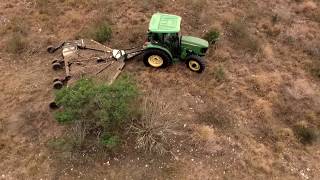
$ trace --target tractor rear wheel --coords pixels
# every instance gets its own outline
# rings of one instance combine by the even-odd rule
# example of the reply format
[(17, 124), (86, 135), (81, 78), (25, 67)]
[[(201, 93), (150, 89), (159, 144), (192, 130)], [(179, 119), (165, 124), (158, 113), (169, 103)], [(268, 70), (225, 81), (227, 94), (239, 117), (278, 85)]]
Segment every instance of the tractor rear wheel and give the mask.
[(200, 57), (196, 55), (192, 55), (188, 57), (187, 56), (186, 62), (187, 66), (190, 70), (198, 73), (202, 73), (205, 69), (205, 65), (204, 60)]
[(155, 49), (149, 49), (144, 52), (143, 61), (146, 66), (150, 66), (156, 68), (162, 68), (166, 67), (172, 63), (172, 60), (167, 53), (161, 50)]

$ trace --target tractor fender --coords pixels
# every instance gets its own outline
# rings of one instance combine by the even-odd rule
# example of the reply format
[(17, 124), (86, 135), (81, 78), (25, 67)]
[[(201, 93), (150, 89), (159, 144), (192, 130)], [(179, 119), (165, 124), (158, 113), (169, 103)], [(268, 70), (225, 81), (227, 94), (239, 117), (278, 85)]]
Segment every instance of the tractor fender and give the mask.
[(170, 51), (167, 49), (161, 46), (153, 44), (150, 44), (146, 46), (145, 50), (152, 49), (159, 49), (167, 53), (168, 55), (171, 59), (172, 61), (173, 59), (173, 57)]

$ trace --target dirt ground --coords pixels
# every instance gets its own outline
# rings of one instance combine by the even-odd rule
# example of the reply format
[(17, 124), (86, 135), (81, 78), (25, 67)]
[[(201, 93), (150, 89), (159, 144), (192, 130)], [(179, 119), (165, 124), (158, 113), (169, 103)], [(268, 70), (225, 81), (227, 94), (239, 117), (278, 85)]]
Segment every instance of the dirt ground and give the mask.
[[(113, 0), (78, 1), (72, 0), (1, 0), (0, 5), (0, 130), (0, 179), (169, 179), (320, 179), (320, 159), (319, 140), (314, 140), (312, 144), (302, 144), (295, 132), (295, 126), (301, 124), (317, 130), (318, 136), (320, 124), (320, 0), (280, 0), (264, 1), (242, 0)], [(134, 76), (141, 90), (146, 94), (157, 91), (162, 102), (169, 103), (174, 111), (173, 119), (185, 135), (173, 139), (172, 156), (160, 156), (142, 153), (124, 145), (123, 151), (111, 156), (91, 157), (86, 154), (58, 153), (47, 146), (49, 141), (61, 135), (65, 127), (55, 121), (47, 105), (53, 99), (52, 81), (57, 74), (51, 70), (51, 60), (55, 57), (45, 52), (47, 45), (69, 39), (73, 39), (94, 21), (104, 19), (112, 25), (113, 38), (105, 44), (120, 49), (140, 45), (144, 42), (149, 20), (152, 14), (158, 11), (176, 14), (183, 17), (182, 33), (201, 37), (211, 29), (218, 29), (222, 34), (219, 43), (211, 47), (206, 58), (207, 70), (201, 75), (189, 71), (183, 63), (177, 63), (165, 69), (153, 69), (144, 67), (140, 56), (127, 63), (124, 72)], [(8, 50), (10, 39), (16, 33), (20, 33), (27, 44), (22, 52), (13, 52)]]

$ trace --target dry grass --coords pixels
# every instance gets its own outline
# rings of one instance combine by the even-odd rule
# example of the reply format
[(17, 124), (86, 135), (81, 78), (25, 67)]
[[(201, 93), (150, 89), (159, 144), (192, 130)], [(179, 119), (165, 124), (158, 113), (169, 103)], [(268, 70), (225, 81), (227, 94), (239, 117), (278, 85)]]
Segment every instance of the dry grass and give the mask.
[(28, 44), (26, 40), (26, 36), (27, 37), (30, 30), (30, 28), (26, 20), (22, 18), (16, 17), (14, 17), (4, 28), (4, 33), (8, 34), (9, 38), (6, 42), (6, 51), (12, 54), (19, 54), (23, 53), (26, 49)]
[(141, 0), (140, 2), (143, 10), (145, 11), (157, 9), (158, 10), (162, 8), (163, 8), (166, 3), (165, 4), (165, 0)]
[(319, 63), (320, 57), (320, 43), (318, 39), (314, 40), (305, 42), (303, 47), (304, 47), (303, 51), (309, 55), (312, 59), (312, 61), (308, 66), (307, 64), (306, 69), (309, 73), (310, 71), (312, 76), (313, 75), (315, 77), (320, 79), (320, 61)]
[(187, 0), (189, 1), (184, 1), (184, 5), (187, 9), (189, 15), (188, 20), (190, 21), (190, 25), (194, 28), (198, 29), (200, 27), (199, 24), (200, 19), (202, 14), (207, 6), (207, 1), (205, 0)]
[(252, 54), (256, 54), (261, 48), (261, 44), (256, 37), (252, 35), (252, 34), (249, 30), (248, 26), (243, 20), (239, 20), (233, 22), (228, 25), (228, 29), (231, 37), (231, 41), (235, 44), (237, 48), (241, 48), (246, 50), (252, 53)]
[(305, 42), (304, 48), (304, 52), (311, 56), (311, 57), (315, 59), (320, 60), (320, 40), (316, 39), (314, 40)]
[(86, 27), (76, 34), (75, 37), (76, 39), (83, 38), (88, 38), (93, 39), (101, 43), (103, 43), (110, 40), (112, 37), (112, 31), (111, 27), (108, 22), (98, 20), (87, 27)]
[(178, 134), (175, 121), (171, 119), (172, 113), (171, 108), (164, 102), (158, 100), (160, 99), (153, 95), (146, 98), (142, 106), (142, 110), (140, 118), (135, 121), (129, 130), (136, 136), (136, 145), (137, 149), (141, 149), (147, 153), (155, 153), (161, 155), (165, 154), (170, 153), (170, 138)]
[(317, 141), (319, 137), (319, 133), (317, 129), (315, 128), (309, 127), (305, 124), (300, 123), (296, 125), (295, 125), (293, 129), (295, 134), (297, 138), (302, 144), (307, 145), (313, 144), (313, 143)]
[(221, 82), (225, 80), (226, 76), (225, 70), (224, 70), (223, 66), (217, 66), (219, 67), (215, 67), (213, 70), (212, 74), (214, 78), (215, 78), (217, 82)]
[[(211, 105), (212, 108), (204, 112), (199, 115), (199, 120), (210, 126), (213, 126), (215, 129), (223, 131), (229, 131), (233, 129), (234, 125), (234, 121), (232, 117), (229, 114), (226, 109), (223, 108), (223, 105), (217, 105), (219, 106), (213, 105)], [(215, 107), (219, 107), (220, 108), (215, 108)]]
[(315, 64), (315, 66), (311, 68), (311, 74), (315, 77), (320, 78), (320, 69), (319, 64), (318, 62), (316, 66)]
[(38, 9), (39, 14), (43, 15), (47, 15), (51, 16), (58, 15), (60, 13), (57, 8), (56, 5), (52, 2), (48, 0), (36, 0), (35, 4), (37, 9)]
[(60, 2), (65, 4), (65, 6), (73, 9), (80, 8), (78, 9), (95, 10), (100, 10), (98, 11), (102, 13), (100, 14), (103, 14), (107, 13), (107, 12), (112, 10), (112, 5), (111, 7), (112, 0), (90, 0), (92, 1), (84, 0), (59, 0), (62, 1)]
[(308, 17), (312, 20), (316, 22), (320, 22), (320, 11), (314, 11), (307, 15), (307, 17)]
[(7, 22), (0, 26), (0, 32), (1, 34), (18, 33), (23, 35), (24, 36), (28, 35), (29, 31), (30, 31), (30, 27), (27, 21), (23, 18), (17, 17), (15, 17), (9, 20), (8, 18)]
[(192, 0), (185, 2), (187, 3), (187, 7), (190, 7), (193, 11), (194, 13), (199, 14), (203, 11), (204, 7), (206, 7), (207, 3), (207, 1), (206, 0)]
[(27, 42), (24, 40), (22, 35), (18, 33), (13, 33), (11, 37), (7, 42), (7, 46), (6, 44), (7, 50), (8, 52), (14, 54), (20, 54), (24, 52), (26, 50), (27, 46)]

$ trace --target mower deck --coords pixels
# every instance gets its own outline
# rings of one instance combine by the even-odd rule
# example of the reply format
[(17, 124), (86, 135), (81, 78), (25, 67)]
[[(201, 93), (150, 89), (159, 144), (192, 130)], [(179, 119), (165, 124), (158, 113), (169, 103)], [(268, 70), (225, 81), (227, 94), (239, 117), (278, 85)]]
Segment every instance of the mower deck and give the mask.
[(107, 83), (112, 84), (113, 82), (120, 74), (125, 65), (125, 60), (132, 58), (142, 53), (143, 49), (138, 49), (118, 50), (107, 47), (102, 44), (92, 40), (80, 39), (82, 40), (78, 40), (65, 42), (60, 45), (56, 47), (51, 46), (47, 49), (49, 53), (54, 53), (59, 50), (61, 50), (61, 57), (57, 59), (52, 62), (52, 68), (57, 71), (61, 69), (65, 71), (61, 77), (55, 78), (53, 82), (53, 87), (56, 89), (61, 89), (64, 85), (68, 85), (81, 78), (82, 77), (97, 77)]

